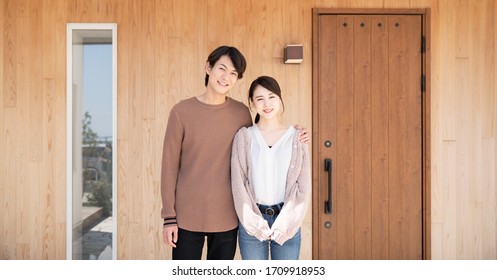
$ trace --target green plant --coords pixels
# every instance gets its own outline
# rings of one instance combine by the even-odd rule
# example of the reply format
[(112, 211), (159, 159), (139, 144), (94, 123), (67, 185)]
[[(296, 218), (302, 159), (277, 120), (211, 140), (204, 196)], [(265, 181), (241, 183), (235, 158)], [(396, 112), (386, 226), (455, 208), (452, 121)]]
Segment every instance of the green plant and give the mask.
[(112, 187), (111, 183), (103, 181), (92, 182), (92, 189), (88, 196), (88, 201), (91, 205), (98, 206), (102, 207), (104, 212), (104, 216), (110, 216), (112, 212), (112, 204), (111, 200), (112, 194)]

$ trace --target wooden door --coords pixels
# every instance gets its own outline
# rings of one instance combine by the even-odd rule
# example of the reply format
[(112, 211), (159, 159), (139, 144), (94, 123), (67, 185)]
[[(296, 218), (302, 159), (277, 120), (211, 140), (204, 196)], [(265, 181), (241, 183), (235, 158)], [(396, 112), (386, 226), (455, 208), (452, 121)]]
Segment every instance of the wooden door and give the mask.
[(313, 179), (314, 194), (313, 201), (313, 258), (318, 259), (421, 259), (423, 255), (423, 112), (422, 83), (423, 79), (422, 42), (422, 16), (418, 15), (328, 14), (315, 16), (315, 40), (313, 114)]

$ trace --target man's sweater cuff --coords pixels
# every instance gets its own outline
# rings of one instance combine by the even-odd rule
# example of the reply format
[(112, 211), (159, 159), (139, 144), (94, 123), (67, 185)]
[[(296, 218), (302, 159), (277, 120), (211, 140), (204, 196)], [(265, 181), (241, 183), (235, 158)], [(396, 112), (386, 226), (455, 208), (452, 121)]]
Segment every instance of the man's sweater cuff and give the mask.
[(176, 217), (172, 217), (168, 218), (164, 218), (163, 224), (163, 228), (164, 227), (175, 225), (177, 224)]

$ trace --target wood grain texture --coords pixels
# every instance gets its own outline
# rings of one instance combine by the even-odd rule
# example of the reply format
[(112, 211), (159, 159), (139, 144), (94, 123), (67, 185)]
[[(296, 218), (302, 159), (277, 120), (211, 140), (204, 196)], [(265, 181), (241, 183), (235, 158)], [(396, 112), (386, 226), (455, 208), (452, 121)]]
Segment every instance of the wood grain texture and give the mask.
[[(42, 241), (43, 239), (42, 228), (43, 216), (44, 218), (42, 203), (43, 205), (43, 200), (41, 194), (44, 187), (41, 183), (34, 184), (30, 184), (29, 198), (31, 202), (28, 209), (25, 210), (30, 212), (30, 239), (29, 243), (30, 251), (29, 259), (43, 259), (42, 254)], [(31, 161), (29, 167), (29, 173), (30, 183), (33, 180), (41, 180), (44, 168), (44, 164), (40, 161), (35, 162)], [(54, 239), (55, 237), (49, 237)]]
[[(320, 54), (315, 62), (320, 65), (316, 75), (326, 77), (320, 78), (314, 108), (320, 111), (318, 129), (322, 130), (317, 137), (331, 138), (334, 142), (329, 150), (336, 150), (337, 156), (333, 157), (335, 205), (334, 211), (337, 221), (331, 227), (332, 235), (328, 244), (338, 249), (335, 257), (333, 250), (320, 250), (320, 258), (357, 259), (385, 258), (400, 259), (411, 258), (418, 259), (422, 258), (421, 196), (422, 192), (421, 167), (421, 109), (422, 101), (420, 91), (419, 76), (421, 65), (420, 43), (421, 35), (421, 16), (389, 15), (381, 25), (372, 15), (361, 15), (361, 11), (357, 11), (357, 15), (339, 15), (336, 24), (330, 18), (335, 18), (334, 10), (323, 10), (319, 20), (318, 49)], [(314, 201), (321, 203), (326, 199), (326, 184), (319, 183), (323, 179), (317, 178), (318, 186), (314, 189), (324, 197)], [(315, 165), (329, 156), (325, 147)], [(316, 235), (325, 235), (330, 229), (323, 228)], [(382, 44), (383, 48), (383, 66), (376, 61), (382, 58)], [(318, 139), (318, 149), (326, 139)], [(325, 240), (319, 239), (321, 248), (326, 245)], [(374, 31), (382, 26), (383, 34)], [(336, 57), (328, 55), (336, 49)], [(332, 236), (336, 230), (336, 242)], [(320, 205), (315, 212), (320, 213)], [(322, 226), (323, 220), (317, 223)]]
[[(492, 0), (424, 0), (420, 1), (398, 0), (278, 0), (231, 1), (227, 0), (188, 1), (125, 0), (1, 0), (0, 12), (0, 204), (4, 207), (0, 219), (0, 259), (65, 259), (65, 223), (65, 139), (66, 131), (65, 108), (65, 31), (67, 22), (116, 22), (118, 26), (118, 179), (118, 221), (117, 250), (119, 259), (170, 259), (170, 250), (163, 246), (160, 231), (158, 190), (163, 136), (170, 108), (180, 100), (203, 92), (204, 62), (211, 50), (221, 44), (235, 45), (243, 52), (249, 63), (245, 77), (236, 84), (231, 96), (245, 103), (248, 86), (257, 75), (266, 74), (275, 75), (285, 90), (285, 121), (312, 128), (312, 8), (431, 8), (431, 28), (431, 102), (431, 194), (432, 244), (430, 254), (433, 259), (497, 259), (496, 160), (497, 103), (495, 82), (497, 78), (497, 24), (494, 16), (497, 12), (496, 2)], [(301, 42), (304, 46), (304, 62), (299, 65), (284, 65), (281, 61), (283, 45)], [(382, 152), (372, 150), (372, 156), (380, 160)], [(309, 250), (303, 250), (301, 258), (311, 258)], [(306, 223), (305, 233), (310, 231), (311, 223)], [(17, 240), (16, 232), (23, 232)], [(309, 242), (307, 233), (303, 242)], [(19, 190), (29, 190), (27, 195)]]
[(387, 92), (388, 92), (388, 54), (389, 47), (388, 42), (388, 21), (386, 17), (374, 16), (371, 21), (371, 43), (373, 47), (371, 55), (371, 70), (372, 80), (377, 81), (372, 84), (371, 93), (371, 123), (372, 129), (371, 133), (372, 149), (371, 157), (372, 165), (372, 183), (372, 201), (373, 205), (372, 210), (372, 259), (389, 259), (389, 233), (385, 229), (387, 225), (389, 213), (388, 182), (388, 172), (390, 165), (388, 159), (389, 155), (388, 144), (384, 139), (388, 139), (388, 117), (389, 105)]
[[(31, 1), (29, 7), (29, 19), (30, 23), (29, 32), (29, 55), (30, 53), (29, 62), (29, 75), (27, 79), (29, 87), (29, 105), (28, 109), (29, 115), (29, 125), (28, 129), (29, 135), (29, 153), (31, 161), (41, 161), (43, 157), (43, 152), (42, 148), (43, 142), (43, 101), (42, 86), (42, 77), (43, 73), (42, 69), (43, 61), (43, 48), (40, 47), (43, 41), (42, 30), (43, 26), (42, 11), (42, 1)], [(32, 178), (36, 180), (40, 178)]]
[(129, 110), (130, 106), (129, 99), (129, 77), (130, 65), (129, 50), (131, 34), (131, 23), (129, 20), (130, 13), (128, 0), (124, 2), (119, 2), (119, 10), (114, 21), (118, 23), (117, 35), (118, 39), (117, 50), (117, 93), (118, 91), (117, 100), (117, 106), (119, 109), (117, 112), (117, 140), (129, 139), (129, 131), (128, 127), (129, 119)]
[[(5, 170), (6, 160), (4, 135), (5, 131), (5, 118), (3, 102), (4, 92), (3, 94), (4, 75), (3, 77), (4, 67), (2, 66), (0, 69), (0, 89), (3, 89), (0, 93), (0, 110), (1, 108), (0, 117), (0, 182), (0, 206), (4, 207), (3, 206), (5, 202), (5, 187), (6, 183), (5, 178)], [(0, 59), (3, 66), (4, 57), (4, 12), (5, 6), (3, 2), (0, 6)], [(0, 235), (3, 239), (3, 237), (6, 233), (8, 226), (12, 226), (5, 220), (5, 216), (3, 214), (0, 219)], [(5, 244), (1, 242), (0, 247), (0, 258), (5, 259), (4, 254), (5, 256), (4, 248)]]
[(371, 19), (365, 16), (363, 17), (355, 17), (350, 27), (354, 30), (352, 53), (347, 53), (352, 56), (352, 61), (358, 61), (353, 66), (352, 74), (354, 81), (364, 81), (361, 83), (354, 83), (352, 91), (353, 99), (353, 105), (352, 109), (353, 115), (352, 119), (354, 123), (353, 128), (354, 139), (353, 142), (353, 153), (348, 155), (353, 157), (354, 173), (355, 173), (353, 190), (354, 196), (353, 204), (354, 210), (354, 219), (355, 231), (354, 229), (355, 258), (360, 259), (371, 259), (371, 246), (372, 242), (371, 237), (371, 197), (371, 156), (372, 152), (371, 141), (371, 92), (370, 90), (372, 82), (371, 77), (371, 41), (370, 37), (371, 29)]
[(2, 3), (4, 7), (3, 20), (3, 69), (4, 67), (3, 76), (3, 107), (15, 107), (16, 105), (17, 92), (16, 88), (17, 82), (16, 77), (17, 60), (16, 62), (17, 54), (17, 19), (16, 15), (17, 9), (17, 2), (14, 0), (4, 0)]
[(57, 56), (53, 55), (56, 51), (57, 42), (56, 39), (56, 31), (57, 9), (58, 1), (48, 0), (43, 0), (42, 3), (43, 14), (42, 15), (42, 30), (41, 34), (43, 42), (42, 47), (43, 52), (42, 57), (42, 69), (44, 78), (51, 78), (55, 79), (56, 71), (56, 62)]
[[(143, 93), (142, 91), (142, 70), (150, 66), (142, 63), (142, 53), (143, 43), (141, 37), (142, 29), (144, 24), (142, 10), (142, 5), (137, 1), (131, 1), (129, 8), (132, 12), (129, 17), (130, 25), (130, 31), (129, 52), (127, 52), (130, 65), (128, 76), (129, 86), (129, 121), (127, 125), (130, 132), (128, 136), (129, 144), (128, 148), (130, 160), (128, 161), (129, 169), (127, 170), (129, 183), (122, 191), (128, 193), (126, 202), (128, 206), (127, 211), (128, 213), (129, 223), (135, 223), (134, 233), (138, 233), (136, 230), (140, 227), (141, 219), (142, 194), (141, 189), (146, 186), (142, 186), (142, 177), (147, 175), (142, 173), (142, 164), (145, 159), (142, 155), (143, 144), (142, 141), (142, 116), (144, 109), (143, 103), (146, 102), (146, 98), (142, 98)], [(130, 238), (129, 243), (134, 239)], [(140, 188), (135, 187), (140, 186)]]
[[(58, 231), (62, 228), (65, 232), (66, 212), (67, 207), (66, 196), (67, 185), (66, 166), (66, 133), (65, 129), (60, 129), (67, 127), (66, 112), (67, 97), (66, 92), (66, 55), (57, 55), (55, 61), (55, 93), (54, 116), (55, 121), (54, 138), (54, 147), (56, 147), (54, 155), (54, 162), (56, 163), (54, 169), (54, 177), (55, 198), (56, 203), (55, 208), (55, 218), (56, 228), (57, 239), (66, 240), (66, 236)], [(60, 54), (66, 53), (66, 34), (67, 6), (68, 2), (58, 2), (55, 23), (55, 53)], [(65, 246), (58, 245), (55, 259), (66, 259), (65, 252)]]
[(41, 193), (42, 225), (42, 255), (43, 259), (55, 259), (57, 246), (56, 234), (55, 215), (56, 203), (64, 203), (64, 201), (55, 201), (55, 175), (54, 171), (56, 167), (55, 156), (57, 149), (55, 146), (55, 132), (56, 128), (55, 109), (56, 94), (55, 89), (55, 79), (47, 78), (43, 80), (43, 86), (42, 90), (44, 99), (43, 108), (44, 113), (43, 120), (44, 129), (43, 140), (43, 159), (44, 171), (42, 175), (40, 185), (42, 186)]
[(118, 228), (116, 234), (114, 235), (117, 240), (118, 247), (119, 249), (116, 257), (119, 259), (133, 259), (132, 255), (127, 245), (128, 241), (131, 237), (129, 234), (129, 211), (130, 205), (128, 202), (133, 193), (128, 191), (130, 183), (128, 172), (129, 166), (128, 162), (130, 160), (128, 148), (129, 145), (127, 140), (118, 140), (118, 145), (117, 150), (119, 158), (117, 165), (117, 171), (119, 186), (116, 194), (114, 194), (118, 202), (117, 215), (113, 215), (118, 219)]
[(2, 228), (1, 237), (4, 241), (0, 248), (2, 252), (0, 256), (3, 259), (16, 259), (16, 220), (17, 202), (16, 198), (18, 194), (16, 186), (17, 184), (16, 152), (17, 148), (16, 142), (17, 138), (17, 128), (16, 123), (17, 115), (16, 108), (4, 108), (3, 111), (5, 123), (2, 135), (2, 140), (5, 147), (5, 156), (3, 159), (3, 168), (5, 168), (4, 180), (4, 184), (2, 212)]
[[(353, 152), (352, 145), (343, 145), (347, 143), (354, 143), (354, 134), (352, 130), (354, 119), (353, 76), (344, 74), (353, 72), (351, 61), (352, 56), (348, 55), (353, 48), (354, 22), (352, 16), (337, 16), (337, 37), (344, 39), (342, 40), (337, 40), (337, 50), (336, 57), (337, 65), (335, 71), (337, 71), (336, 78), (336, 91), (343, 93), (343, 98), (336, 101), (337, 110), (336, 115), (336, 122), (343, 125), (336, 127), (336, 146), (345, 146), (341, 150), (335, 151), (337, 159), (343, 164), (336, 165), (334, 185), (343, 187), (337, 190), (333, 194), (333, 204), (342, 206), (345, 211), (337, 212), (336, 222), (343, 225), (337, 229), (337, 256), (343, 256), (344, 259), (353, 259), (355, 251), (355, 236), (350, 236), (347, 232), (352, 232), (355, 226), (354, 197), (354, 184), (353, 180), (354, 174), (353, 170), (354, 164)], [(343, 69), (343, 71), (338, 71), (338, 69)]]
[[(20, 81), (17, 85), (17, 90), (20, 94), (17, 95), (17, 118), (16, 123), (18, 132), (17, 141), (17, 149), (16, 153), (17, 161), (16, 163), (17, 177), (16, 187), (20, 194), (29, 193), (29, 178), (25, 175), (29, 173), (29, 147), (28, 143), (29, 113), (29, 68), (30, 64), (29, 57), (29, 17), (19, 17), (17, 21), (19, 31), (18, 42), (19, 42), (17, 70), (16, 74)], [(28, 245), (29, 241), (29, 218), (30, 214), (27, 210), (30, 203), (29, 196), (23, 195), (16, 195), (17, 204), (16, 215), (16, 243)], [(26, 258), (26, 250), (22, 249), (23, 257)]]
[(136, 77), (142, 82), (140, 83), (141, 89), (137, 92), (140, 92), (141, 105), (142, 109), (141, 117), (144, 119), (155, 119), (155, 82), (156, 78), (155, 73), (156, 64), (154, 62), (156, 53), (155, 49), (156, 47), (154, 41), (156, 39), (155, 30), (156, 26), (155, 21), (155, 15), (154, 11), (155, 7), (153, 0), (140, 1), (142, 17), (138, 20), (142, 21), (141, 30), (137, 30), (140, 37), (136, 38), (141, 42), (140, 50), (141, 54), (140, 64), (145, 66), (141, 68), (141, 77)]
[[(317, 191), (313, 201), (319, 201), (317, 197), (328, 197), (327, 188), (328, 183), (325, 176), (324, 161), (316, 161), (318, 158), (318, 154), (327, 158), (331, 158), (336, 155), (335, 149), (330, 149), (318, 144), (315, 148), (314, 164), (314, 173), (313, 183), (319, 186), (320, 191)], [(324, 47), (316, 50), (321, 58), (319, 66), (327, 70), (331, 73), (336, 73), (337, 66), (330, 62), (339, 58), (339, 52), (334, 52), (333, 46), (337, 44), (336, 36), (328, 36), (323, 42)], [(340, 239), (340, 232), (336, 231), (332, 228), (325, 232), (315, 231), (316, 235), (314, 238), (318, 238), (319, 242), (324, 250), (329, 251), (331, 255), (336, 255), (340, 248), (336, 246), (338, 237)], [(315, 23), (318, 28), (318, 33), (330, 32), (332, 35), (339, 32), (337, 27), (339, 20), (335, 17), (326, 17)], [(339, 112), (336, 114), (328, 114), (324, 116), (322, 122), (314, 123), (314, 127), (315, 131), (326, 129), (330, 129), (334, 134), (338, 133), (336, 125)], [(314, 219), (317, 219), (317, 228), (322, 227), (326, 222), (330, 222), (333, 226), (340, 217), (323, 217), (318, 214), (325, 210), (323, 204), (322, 208), (316, 207), (315, 215)], [(324, 82), (319, 84), (319, 89), (323, 91), (331, 91), (334, 86), (337, 83), (338, 75), (331, 74), (326, 80), (323, 76)], [(330, 108), (336, 106), (336, 96), (332, 95), (327, 95), (318, 103), (321, 108)], [(337, 201), (336, 197), (340, 197), (336, 190), (332, 192), (332, 208)], [(321, 135), (314, 135), (319, 138), (318, 143), (322, 143), (332, 139), (327, 139)], [(317, 249), (314, 247), (314, 257), (319, 258)], [(333, 175), (332, 184), (340, 183)], [(330, 240), (330, 242), (324, 242), (324, 240)]]

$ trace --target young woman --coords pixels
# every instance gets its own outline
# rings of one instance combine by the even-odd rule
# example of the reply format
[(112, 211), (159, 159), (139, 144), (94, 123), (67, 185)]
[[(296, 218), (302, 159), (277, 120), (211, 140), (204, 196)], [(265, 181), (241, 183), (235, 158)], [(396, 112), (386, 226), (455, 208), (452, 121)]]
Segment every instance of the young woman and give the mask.
[(307, 210), (311, 194), (310, 161), (307, 145), (299, 141), (297, 130), (292, 126), (283, 124), (281, 118), (283, 107), (280, 88), (274, 77), (262, 76), (252, 82), (249, 91), (249, 104), (257, 113), (254, 126), (241, 128), (237, 133), (233, 141), (231, 165), (232, 189), (236, 212), (239, 219), (239, 245), (242, 259), (269, 259), (269, 252), (272, 260), (291, 259), (298, 259), (300, 254), (301, 232), (300, 228)]

